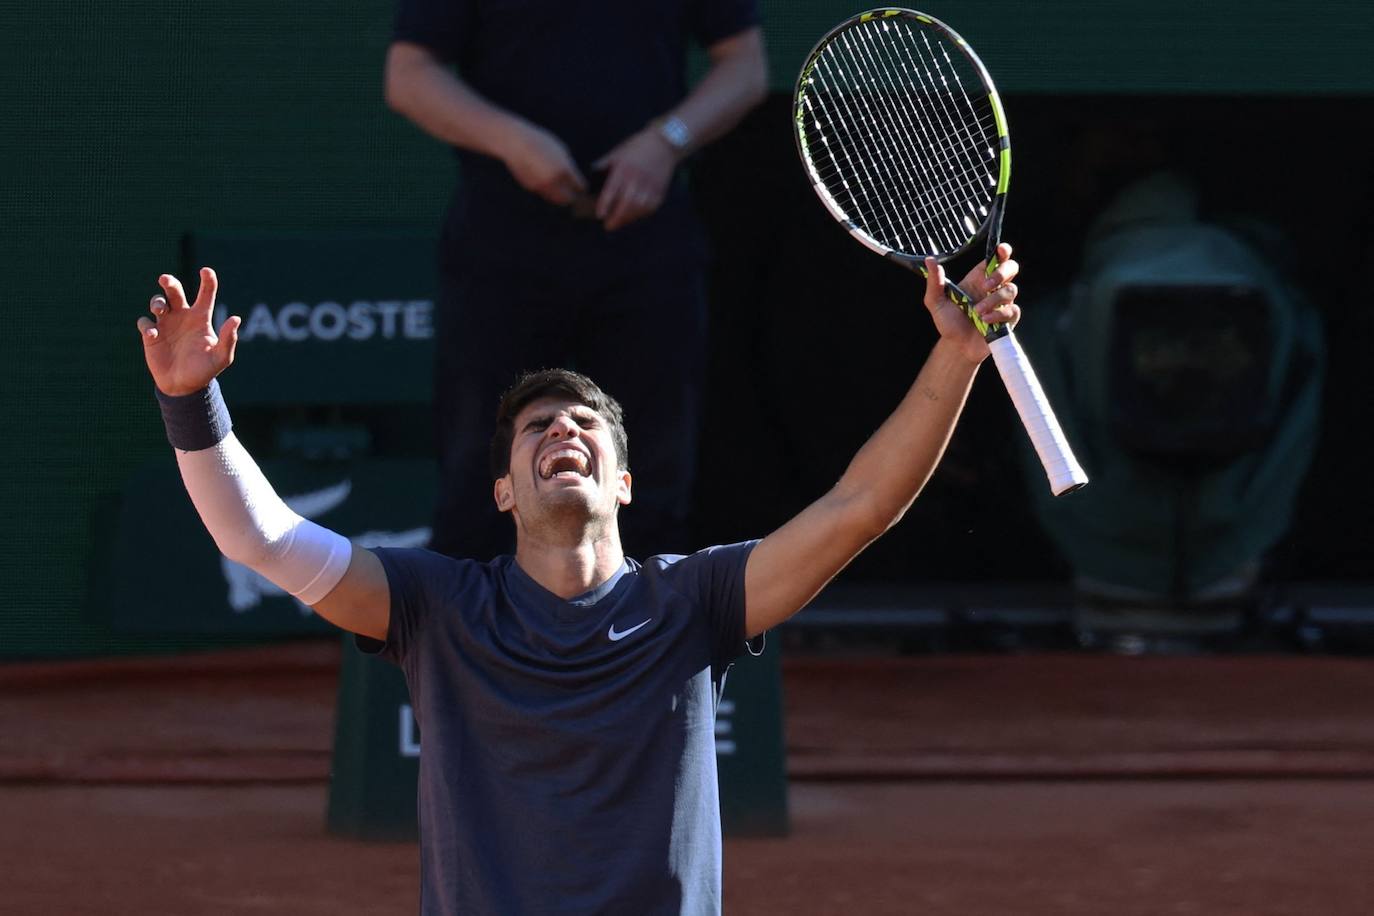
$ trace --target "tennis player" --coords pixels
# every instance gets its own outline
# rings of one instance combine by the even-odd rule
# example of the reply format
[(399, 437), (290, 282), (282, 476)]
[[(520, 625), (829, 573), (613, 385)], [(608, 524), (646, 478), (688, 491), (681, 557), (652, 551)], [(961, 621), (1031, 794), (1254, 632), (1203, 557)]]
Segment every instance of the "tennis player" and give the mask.
[[(403, 669), (423, 736), (418, 790), (422, 914), (715, 914), (721, 911), (721, 847), (713, 721), (725, 670), (753, 638), (786, 620), (908, 509), (941, 458), (988, 346), (942, 291), (944, 270), (931, 260), (924, 300), (940, 334), (903, 402), (863, 446), (833, 489), (764, 539), (637, 561), (622, 554), (616, 517), (633, 496), (627, 439), (618, 404), (585, 377), (558, 369), (525, 376), (501, 403), (493, 449), (493, 498), (517, 527), (517, 552), (487, 561), (454, 559), (423, 550), (364, 549), (290, 511), (236, 438), (215, 378), (232, 362), (240, 319), (231, 316), (216, 333), (211, 320), (218, 278), (204, 267), (194, 304), (175, 277), (164, 274), (139, 329), (171, 443), (190, 497), (222, 553), (260, 573)], [(1000, 265), (987, 281), (977, 267), (962, 282), (985, 321), (1016, 322), (1016, 264), (1003, 244)], [(828, 436), (824, 417), (817, 416), (811, 435)]]

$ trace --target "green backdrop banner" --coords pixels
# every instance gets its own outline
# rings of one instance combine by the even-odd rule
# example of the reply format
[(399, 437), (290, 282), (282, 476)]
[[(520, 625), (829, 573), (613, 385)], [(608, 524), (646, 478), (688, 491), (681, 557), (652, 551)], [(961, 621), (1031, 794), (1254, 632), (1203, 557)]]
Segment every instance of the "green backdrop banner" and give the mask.
[(1359, 0), (1319, 0), (1301, 5), (1232, 0), (1168, 0), (1146, 3), (1093, 2), (1089, 0), (942, 0), (890, 4), (817, 0), (762, 0), (761, 6), (770, 55), (770, 81), (776, 90), (791, 89), (806, 54), (826, 31), (853, 13), (884, 5), (914, 8), (946, 21), (980, 53), (1002, 92), (1096, 94), (1223, 94), (1300, 95), (1374, 93), (1374, 69), (1367, 64), (1368, 49), (1374, 46), (1374, 9)]
[[(450, 152), (384, 105), (381, 76), (394, 4), (390, 1), (140, 0), (126, 4), (5, 3), (0, 39), (0, 200), (4, 201), (0, 272), (11, 314), (62, 316), (61, 326), (31, 319), (0, 338), (0, 411), (7, 434), (0, 438), (0, 575), (6, 607), (0, 656), (23, 657), (174, 649), (185, 643), (124, 636), (82, 607), (91, 582), (91, 557), (111, 535), (104, 511), (138, 467), (167, 454), (134, 328), (161, 272), (178, 269), (183, 235), (199, 227), (289, 232), (414, 227), (437, 230), (455, 174)], [(1116, 112), (1102, 98), (1115, 94), (1216, 95), (1225, 106), (1237, 95), (1314, 97), (1374, 94), (1374, 68), (1367, 65), (1374, 14), (1364, 0), (1325, 0), (1300, 5), (1226, 0), (1124, 4), (1085, 0), (963, 0), (928, 4), (927, 11), (951, 23), (979, 48), (1006, 93), (1090, 94), (1083, 115), (1108, 124)], [(773, 88), (788, 91), (806, 52), (827, 28), (869, 4), (792, 0), (761, 0)], [(1246, 160), (1274, 164), (1277, 175), (1302, 147), (1319, 147), (1368, 109), (1351, 117), (1260, 114), (1237, 129), (1200, 129), (1208, 147), (1220, 134), (1246, 147)], [(378, 304), (426, 299), (426, 294), (379, 288), (272, 300), (280, 331), (285, 305), (307, 304), (284, 315), (286, 334), (312, 321), (326, 333), (360, 326), (323, 303), (373, 302), (376, 326), (420, 328), (421, 314)], [(808, 193), (789, 149), (768, 160), (764, 144), (732, 152), (747, 179), (730, 203), (753, 214), (788, 213), (778, 203)], [(1327, 239), (1343, 237), (1326, 223), (1351, 197), (1333, 181), (1332, 192), (1313, 196), (1324, 212), (1304, 221)], [(828, 271), (857, 273), (841, 261), (798, 247), (794, 259)], [(1013, 210), (1029, 226), (1039, 224), (1022, 181)], [(788, 225), (737, 220), (758, 239)], [(1012, 136), (1026, 136), (1025, 104), (1012, 106)], [(786, 117), (768, 123), (765, 137), (788, 143)], [(225, 301), (243, 301), (233, 273), (222, 276)], [(813, 198), (796, 212), (817, 214)]]
[(189, 278), (202, 266), (214, 266), (224, 289), (217, 302), (217, 323), (234, 313), (243, 319), (235, 366), (221, 379), (226, 396), (233, 405), (384, 404), (427, 402), (430, 398), (435, 294), (435, 232), (355, 231), (332, 232), (197, 232), (187, 237), (185, 272)]

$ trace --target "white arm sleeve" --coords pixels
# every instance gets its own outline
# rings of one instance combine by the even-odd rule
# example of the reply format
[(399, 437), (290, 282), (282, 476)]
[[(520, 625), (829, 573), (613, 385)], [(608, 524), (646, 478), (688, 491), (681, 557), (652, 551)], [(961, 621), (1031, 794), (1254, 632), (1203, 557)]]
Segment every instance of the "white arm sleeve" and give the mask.
[(241, 443), (231, 432), (213, 447), (194, 451), (175, 450), (184, 484), (202, 520), (223, 555), (248, 567), (309, 606), (328, 596), (347, 570), (351, 559), (351, 544), (346, 538), (298, 515), (281, 500)]

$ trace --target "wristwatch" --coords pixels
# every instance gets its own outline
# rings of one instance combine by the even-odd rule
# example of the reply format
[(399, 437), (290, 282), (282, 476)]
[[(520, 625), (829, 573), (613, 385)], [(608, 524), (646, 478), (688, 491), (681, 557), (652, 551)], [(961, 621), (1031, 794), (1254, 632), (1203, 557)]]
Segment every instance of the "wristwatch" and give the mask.
[(679, 153), (685, 153), (689, 148), (691, 141), (691, 132), (685, 123), (679, 118), (674, 116), (659, 119), (656, 123), (658, 132), (673, 149)]

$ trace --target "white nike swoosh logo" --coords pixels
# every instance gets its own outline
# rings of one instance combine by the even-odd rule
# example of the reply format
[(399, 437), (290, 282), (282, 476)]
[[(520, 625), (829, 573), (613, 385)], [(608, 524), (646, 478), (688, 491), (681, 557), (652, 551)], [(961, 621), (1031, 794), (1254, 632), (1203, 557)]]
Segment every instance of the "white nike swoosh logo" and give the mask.
[(608, 636), (611, 641), (618, 641), (630, 635), (651, 622), (652, 617), (634, 626), (622, 631), (617, 631), (614, 623), (610, 625), (608, 632)]

